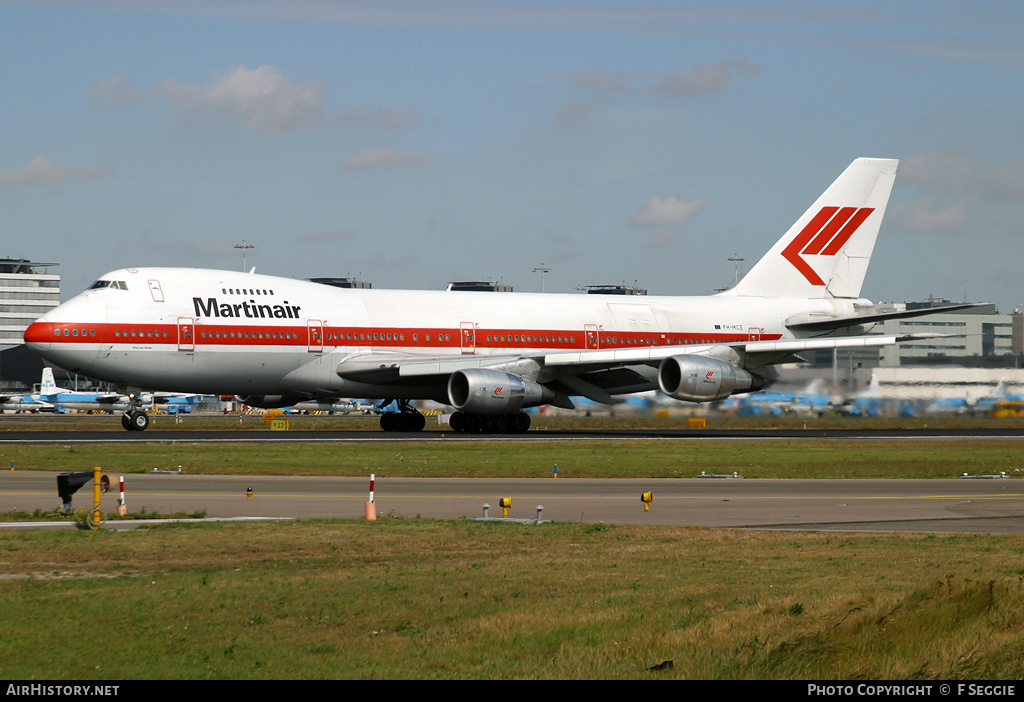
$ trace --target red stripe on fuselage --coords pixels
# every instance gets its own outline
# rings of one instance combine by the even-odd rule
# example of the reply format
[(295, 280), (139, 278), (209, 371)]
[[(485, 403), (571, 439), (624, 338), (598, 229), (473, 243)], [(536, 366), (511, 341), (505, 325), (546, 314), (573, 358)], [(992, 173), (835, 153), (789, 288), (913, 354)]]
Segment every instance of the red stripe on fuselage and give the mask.
[[(91, 325), (35, 322), (24, 335), (27, 342), (78, 345), (84, 344), (145, 345), (177, 347), (179, 343), (178, 325), (95, 324)], [(317, 347), (416, 348), (461, 348), (461, 329), (365, 328), (322, 326), (322, 339), (313, 341)], [(245, 325), (203, 325), (193, 325), (193, 338), (180, 340), (196, 348), (216, 346), (275, 347), (286, 346), (306, 348), (310, 345), (310, 329), (304, 326), (292, 327)], [(476, 329), (473, 344), (474, 349), (556, 349), (574, 350), (586, 348), (586, 335), (583, 330), (486, 330)], [(641, 334), (600, 331), (599, 348), (628, 348), (652, 346), (708, 344), (780, 339), (782, 334), (754, 334), (711, 332), (665, 332)]]

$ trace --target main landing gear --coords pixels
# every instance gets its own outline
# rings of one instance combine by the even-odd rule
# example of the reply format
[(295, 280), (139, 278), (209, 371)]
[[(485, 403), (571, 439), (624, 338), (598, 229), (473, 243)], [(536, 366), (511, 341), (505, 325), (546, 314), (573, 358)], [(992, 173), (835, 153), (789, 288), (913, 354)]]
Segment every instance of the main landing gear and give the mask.
[[(425, 417), (412, 407), (408, 400), (397, 400), (398, 412), (383, 412), (380, 416), (380, 426), (383, 431), (392, 432), (418, 432), (423, 430), (426, 422)], [(385, 401), (380, 404), (377, 409), (387, 406), (390, 402)]]
[[(450, 415), (448, 424), (454, 432), (462, 433), (515, 434), (527, 432), (531, 425), (531, 417), (525, 412), (491, 416), (472, 414), (456, 411)], [(408, 400), (398, 400), (398, 411), (383, 412), (380, 416), (380, 426), (383, 431), (394, 432), (421, 432), (425, 426), (425, 417), (413, 408)], [(385, 400), (378, 408), (391, 404)]]
[(387, 412), (380, 415), (380, 425), (382, 430), (394, 432), (418, 432), (423, 430), (425, 426), (425, 417), (417, 411), (402, 411), (400, 412)]

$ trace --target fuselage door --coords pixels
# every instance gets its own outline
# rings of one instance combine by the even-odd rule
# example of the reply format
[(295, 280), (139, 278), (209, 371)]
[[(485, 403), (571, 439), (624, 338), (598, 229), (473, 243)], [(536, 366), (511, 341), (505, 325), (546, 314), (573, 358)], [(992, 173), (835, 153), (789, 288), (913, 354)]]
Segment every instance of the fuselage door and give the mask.
[(323, 351), (323, 324), (321, 320), (307, 319), (308, 341), (308, 351), (312, 353), (318, 353)]
[(595, 350), (600, 348), (600, 338), (598, 326), (594, 324), (584, 324), (585, 349), (590, 350)]
[(765, 329), (761, 328), (752, 327), (748, 329), (748, 340), (753, 342), (754, 341), (759, 341)]
[(148, 280), (148, 284), (153, 300), (160, 303), (164, 302), (164, 295), (159, 281), (154, 279)]
[(195, 334), (194, 319), (189, 317), (178, 317), (177, 324), (178, 350), (190, 352), (195, 350)]
[(475, 324), (472, 322), (462, 322), (460, 326), (461, 349), (463, 354), (474, 354), (476, 346), (475, 339)]

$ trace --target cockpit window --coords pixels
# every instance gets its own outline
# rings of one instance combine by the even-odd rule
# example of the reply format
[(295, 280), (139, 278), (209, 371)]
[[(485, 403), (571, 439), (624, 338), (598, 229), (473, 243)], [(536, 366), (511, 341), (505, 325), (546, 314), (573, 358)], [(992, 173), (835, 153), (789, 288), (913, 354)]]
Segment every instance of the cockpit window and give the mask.
[(125, 281), (110, 281), (101, 279), (94, 282), (89, 289), (95, 289), (108, 288), (124, 290), (129, 290)]

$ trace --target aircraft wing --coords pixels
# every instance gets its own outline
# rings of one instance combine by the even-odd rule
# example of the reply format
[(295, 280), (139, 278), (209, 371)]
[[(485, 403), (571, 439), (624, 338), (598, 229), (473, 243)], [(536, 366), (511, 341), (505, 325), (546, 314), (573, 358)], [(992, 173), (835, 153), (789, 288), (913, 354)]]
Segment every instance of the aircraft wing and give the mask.
[(166, 392), (153, 392), (152, 397), (154, 402), (160, 404), (167, 404), (171, 399), (188, 400), (197, 400), (202, 396), (198, 394), (192, 393)]
[(635, 363), (655, 365), (665, 358), (680, 355), (718, 355), (717, 351), (725, 347), (731, 348), (746, 360), (744, 367), (756, 367), (777, 363), (782, 359), (804, 351), (837, 348), (862, 348), (887, 346), (906, 341), (949, 336), (933, 333), (902, 335), (882, 335), (765, 341), (746, 341), (716, 344), (677, 346), (660, 346), (648, 348), (634, 348), (614, 350), (600, 350), (550, 354), (544, 356), (544, 364), (548, 366), (573, 366), (584, 367), (617, 365)]
[(0, 408), (7, 409), (53, 409), (53, 405), (20, 393), (11, 393), (9, 394), (0, 394)]
[(444, 356), (433, 357), (396, 354), (377, 354), (355, 355), (341, 361), (337, 369), (337, 374), (344, 378), (366, 382), (383, 383), (392, 383), (404, 378), (435, 376), (446, 376), (459, 370), (479, 368), (503, 369), (527, 359), (543, 359), (544, 353), (535, 355), (519, 354)]
[(98, 394), (95, 398), (95, 402), (102, 404), (114, 404), (118, 402), (126, 400), (125, 396), (114, 393), (108, 394)]
[(335, 371), (340, 377), (357, 381), (398, 387), (407, 384), (443, 384), (452, 373), (473, 369), (491, 369), (536, 378), (538, 382), (555, 386), (561, 399), (553, 404), (565, 407), (569, 395), (580, 395), (597, 402), (610, 403), (619, 402), (612, 395), (647, 390), (656, 378), (656, 369), (663, 359), (674, 356), (691, 355), (719, 357), (747, 368), (757, 368), (790, 359), (799, 352), (820, 349), (882, 347), (905, 341), (946, 336), (939, 333), (903, 335), (883, 335), (767, 341), (747, 341), (716, 344), (547, 352), (541, 351), (519, 354), (509, 354), (424, 357), (398, 354), (354, 354), (341, 361)]

